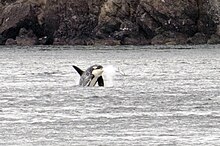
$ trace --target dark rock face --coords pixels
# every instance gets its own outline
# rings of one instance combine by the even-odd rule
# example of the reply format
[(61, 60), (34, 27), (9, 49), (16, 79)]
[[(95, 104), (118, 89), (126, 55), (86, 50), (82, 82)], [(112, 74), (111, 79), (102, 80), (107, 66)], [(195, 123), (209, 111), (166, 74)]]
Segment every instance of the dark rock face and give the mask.
[(68, 1), (68, 0), (62, 4), (59, 4), (58, 7), (59, 7), (58, 14), (60, 14), (59, 17), (59, 24), (58, 29), (55, 30), (54, 34), (54, 38), (73, 39), (77, 37), (89, 36), (94, 28), (97, 22), (97, 19), (93, 18), (95, 17), (89, 13), (89, 8), (87, 3), (85, 0), (75, 1)]
[(37, 4), (33, 3), (27, 3), (29, 2), (21, 3), (23, 2), (17, 3), (15, 2), (4, 7), (0, 16), (0, 20), (2, 20), (0, 27), (0, 33), (4, 39), (3, 38), (3, 43), (7, 41), (6, 40), (10, 38), (15, 39), (19, 36), (19, 33), (20, 29), (24, 28), (28, 30), (32, 30), (34, 34), (38, 36), (42, 35), (41, 30), (42, 32), (42, 29), (38, 22), (38, 21), (37, 17), (40, 12), (40, 8)]
[(25, 28), (21, 28), (19, 32), (19, 34), (16, 38), (17, 45), (33, 45), (37, 44), (37, 38), (35, 34), (34, 34), (32, 30), (26, 30)]
[(167, 0), (82, 0), (78, 1), (60, 0), (12, 0), (8, 1), (4, 0), (0, 2), (0, 44), (34, 45), (41, 44), (68, 45), (91, 45), (95, 44), (116, 45), (133, 45), (156, 44), (184, 44), (219, 43), (218, 39), (220, 35), (220, 2), (217, 0), (183, 0), (179, 1)]
[(187, 42), (187, 36), (181, 33), (180, 33), (169, 31), (165, 32), (164, 32), (161, 34), (156, 35), (151, 41), (151, 44), (155, 44), (154, 45), (158, 44), (162, 45), (161, 44), (173, 45), (182, 44), (186, 44)]
[(20, 26), (21, 28), (25, 20), (26, 21), (31, 17), (30, 14), (31, 9), (30, 5), (26, 4), (25, 4), (21, 6), (17, 4), (13, 4), (8, 6), (3, 10), (1, 17), (0, 15), (0, 20), (2, 20), (0, 30), (0, 32), (4, 38), (11, 38), (15, 39), (19, 32)]
[(8, 41), (5, 42), (5, 45), (17, 45), (17, 44), (16, 40), (10, 38), (6, 40)]
[(220, 17), (220, 16), (216, 16), (219, 14), (217, 14), (220, 8), (220, 2), (218, 2), (215, 0), (209, 0), (211, 1), (203, 0), (198, 0), (198, 10), (199, 14), (198, 25), (198, 31), (205, 34), (210, 35), (216, 33), (217, 25), (219, 22), (218, 17)]
[(139, 13), (138, 14), (138, 18), (137, 18), (139, 23), (143, 28), (143, 29), (147, 28), (146, 34), (147, 32), (150, 38), (151, 37), (161, 32), (162, 31), (169, 31), (178, 32), (190, 35), (192, 35), (197, 31), (196, 20), (198, 16), (198, 13), (196, 5), (196, 1), (180, 0), (182, 1), (164, 0), (142, 0), (140, 4), (138, 9)]
[(203, 44), (207, 43), (208, 39), (208, 37), (203, 33), (196, 33), (195, 35), (188, 39), (188, 43), (191, 44)]
[(207, 43), (210, 44), (220, 44), (220, 36), (215, 34), (213, 34), (210, 38)]

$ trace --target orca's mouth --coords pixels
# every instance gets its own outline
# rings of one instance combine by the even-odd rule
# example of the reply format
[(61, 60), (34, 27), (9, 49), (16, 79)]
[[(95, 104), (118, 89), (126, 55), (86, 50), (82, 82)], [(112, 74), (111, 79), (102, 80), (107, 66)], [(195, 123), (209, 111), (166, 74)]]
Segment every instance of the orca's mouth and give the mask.
[(96, 76), (101, 76), (104, 71), (103, 68), (99, 68), (101, 69), (96, 69), (92, 71), (92, 74)]

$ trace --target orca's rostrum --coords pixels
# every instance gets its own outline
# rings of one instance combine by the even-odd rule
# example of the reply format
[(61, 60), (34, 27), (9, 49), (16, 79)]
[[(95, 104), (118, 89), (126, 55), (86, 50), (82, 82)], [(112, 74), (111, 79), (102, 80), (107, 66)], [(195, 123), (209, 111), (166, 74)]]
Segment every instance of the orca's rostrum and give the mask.
[(82, 86), (95, 86), (98, 81), (98, 83), (99, 86), (104, 86), (104, 81), (102, 75), (103, 71), (103, 67), (100, 65), (94, 65), (90, 67), (85, 71), (82, 70), (78, 67), (74, 65), (73, 64), (73, 68), (79, 73), (80, 77), (79, 85)]

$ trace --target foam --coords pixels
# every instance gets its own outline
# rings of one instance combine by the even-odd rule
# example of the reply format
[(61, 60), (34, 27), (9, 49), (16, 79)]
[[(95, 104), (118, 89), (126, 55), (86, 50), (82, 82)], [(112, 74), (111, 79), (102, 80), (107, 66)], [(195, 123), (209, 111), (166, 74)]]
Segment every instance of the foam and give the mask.
[(103, 67), (104, 72), (103, 73), (103, 77), (105, 82), (105, 86), (108, 87), (113, 87), (114, 85), (114, 78), (116, 74), (116, 68), (112, 65), (108, 65)]

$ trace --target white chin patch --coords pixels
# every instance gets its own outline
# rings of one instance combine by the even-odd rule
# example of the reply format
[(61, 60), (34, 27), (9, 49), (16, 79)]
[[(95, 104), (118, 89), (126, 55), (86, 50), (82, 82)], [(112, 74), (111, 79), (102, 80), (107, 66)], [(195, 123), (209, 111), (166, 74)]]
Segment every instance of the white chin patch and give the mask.
[(92, 74), (95, 76), (101, 76), (101, 75), (103, 72), (103, 70), (101, 69), (96, 69), (92, 71)]

